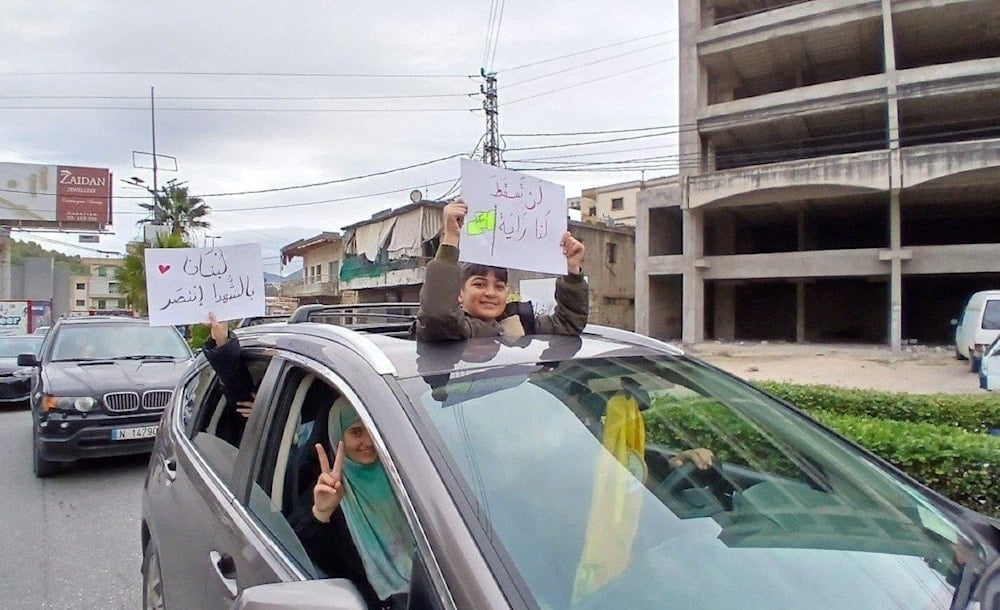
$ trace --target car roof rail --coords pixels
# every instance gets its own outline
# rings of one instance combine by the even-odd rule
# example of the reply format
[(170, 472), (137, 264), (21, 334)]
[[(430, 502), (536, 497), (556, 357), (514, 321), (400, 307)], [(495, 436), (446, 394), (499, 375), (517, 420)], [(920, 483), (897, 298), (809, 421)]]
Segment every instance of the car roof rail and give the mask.
[(420, 303), (410, 302), (382, 302), (378, 303), (343, 304), (329, 305), (317, 304), (300, 306), (287, 321), (288, 324), (311, 322), (330, 324), (361, 332), (387, 334), (395, 334), (408, 333), (416, 319)]
[(287, 321), (291, 314), (266, 314), (259, 316), (251, 316), (240, 319), (236, 326), (236, 327), (240, 328), (244, 327), (270, 323), (283, 322)]
[(608, 339), (661, 350), (678, 356), (684, 355), (684, 351), (675, 346), (663, 341), (633, 332), (613, 327), (592, 324), (588, 324), (584, 329), (584, 334), (593, 334)]

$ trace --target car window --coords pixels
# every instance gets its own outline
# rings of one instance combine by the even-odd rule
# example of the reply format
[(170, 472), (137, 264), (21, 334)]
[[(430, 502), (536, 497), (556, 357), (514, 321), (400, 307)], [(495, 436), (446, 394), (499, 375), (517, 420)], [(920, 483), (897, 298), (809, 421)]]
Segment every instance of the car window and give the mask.
[(50, 359), (54, 361), (104, 359), (122, 359), (154, 357), (172, 359), (186, 359), (191, 357), (190, 349), (178, 333), (171, 327), (154, 327), (138, 324), (117, 325), (113, 324), (68, 324), (60, 327), (54, 338), (50, 351)]
[(22, 337), (0, 337), (0, 358), (16, 358), (19, 354), (28, 353), (37, 354), (42, 338), (41, 336), (24, 336)]
[(205, 366), (183, 386), (180, 414), (181, 422), (186, 434), (211, 469), (229, 486), (238, 454), (237, 447), (231, 440), (219, 436), (214, 433), (215, 427), (219, 425), (219, 418), (212, 418), (225, 407), (225, 401), (215, 373), (210, 367)]
[[(320, 472), (315, 445), (320, 444), (332, 459), (329, 418), (342, 407), (351, 406), (361, 413), (360, 405), (351, 403), (339, 390), (324, 380), (320, 373), (289, 364), (281, 383), (280, 391), (276, 392), (268, 428), (262, 437), (262, 446), (257, 450), (261, 457), (254, 474), (254, 483), (248, 508), (260, 524), (270, 532), (273, 538), (312, 578), (341, 577), (355, 578), (347, 574), (329, 573), (329, 565), (337, 566), (347, 561), (347, 557), (331, 557), (331, 547), (318, 547), (317, 542), (330, 540), (322, 535), (301, 540), (294, 526), (312, 518), (313, 489)], [(406, 536), (413, 536), (405, 522)], [(424, 607), (438, 607), (436, 602)], [(386, 516), (379, 515), (372, 520), (378, 520)], [(347, 522), (352, 536), (356, 534)], [(338, 547), (333, 553), (342, 553)]]
[(314, 446), (317, 442), (329, 448), (326, 432), (326, 420), (330, 407), (339, 395), (337, 391), (314, 374), (299, 367), (289, 365), (282, 377), (268, 427), (257, 451), (261, 456), (254, 474), (254, 482), (251, 492), (249, 510), (272, 535), (277, 543), (311, 576), (320, 578), (324, 574), (315, 566), (293, 530), (291, 523), (295, 516), (310, 513), (312, 503), (312, 489), (320, 472)]
[[(442, 449), (440, 469), (460, 473), (460, 488), (452, 495), (474, 499), (469, 518), (482, 525), (485, 541), (520, 574), (538, 605), (544, 608), (622, 608), (705, 607), (705, 594), (715, 595), (711, 607), (814, 608), (828, 591), (815, 590), (812, 568), (854, 581), (845, 607), (885, 607), (889, 599), (901, 607), (931, 607), (950, 598), (960, 574), (963, 555), (981, 554), (983, 550), (919, 492), (866, 459), (855, 449), (747, 385), (699, 363), (672, 357), (588, 359), (533, 366), (502, 367), (452, 376), (444, 386), (419, 378), (402, 382), (426, 428), (421, 434)], [(774, 591), (761, 581), (762, 566), (801, 573), (801, 589)], [(681, 451), (710, 448), (718, 466), (703, 471), (671, 462)], [(854, 574), (881, 574), (863, 586)]]
[(1000, 330), (1000, 299), (987, 301), (984, 308), (982, 323), (982, 329), (991, 330)]

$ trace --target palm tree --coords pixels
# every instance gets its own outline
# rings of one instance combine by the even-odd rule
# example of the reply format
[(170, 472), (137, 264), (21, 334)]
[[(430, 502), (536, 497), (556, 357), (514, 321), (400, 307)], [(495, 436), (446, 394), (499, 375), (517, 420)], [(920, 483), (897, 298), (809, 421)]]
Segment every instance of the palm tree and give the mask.
[(192, 247), (182, 236), (171, 234), (164, 234), (154, 238), (153, 243), (139, 242), (129, 246), (122, 265), (116, 269), (116, 278), (119, 284), (119, 289), (126, 297), (130, 308), (141, 316), (145, 316), (148, 311), (145, 266), (145, 251), (146, 247), (169, 248), (179, 248)]
[(161, 188), (161, 192), (155, 193), (155, 203), (142, 203), (138, 205), (152, 213), (152, 218), (145, 219), (139, 222), (145, 222), (170, 226), (171, 235), (185, 237), (189, 230), (197, 228), (207, 228), (211, 225), (203, 218), (209, 214), (210, 208), (201, 198), (189, 197), (187, 187), (174, 184), (169, 184)]

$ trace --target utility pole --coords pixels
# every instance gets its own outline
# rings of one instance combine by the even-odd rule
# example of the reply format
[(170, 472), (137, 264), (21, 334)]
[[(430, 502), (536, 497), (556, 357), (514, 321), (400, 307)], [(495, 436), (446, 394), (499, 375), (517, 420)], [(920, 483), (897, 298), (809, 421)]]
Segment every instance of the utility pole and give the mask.
[(487, 164), (500, 167), (502, 163), (500, 154), (498, 116), (499, 112), (497, 96), (496, 77), (496, 72), (487, 73), (485, 68), (481, 68), (480, 74), (486, 80), (485, 85), (480, 84), (480, 92), (485, 96), (483, 107), (486, 116), (487, 126), (483, 157), (483, 162)]
[(151, 102), (151, 127), (152, 135), (153, 181), (154, 203), (157, 203), (155, 193), (158, 192), (158, 171), (156, 149), (155, 118), (155, 100), (154, 87), (151, 86), (150, 90)]

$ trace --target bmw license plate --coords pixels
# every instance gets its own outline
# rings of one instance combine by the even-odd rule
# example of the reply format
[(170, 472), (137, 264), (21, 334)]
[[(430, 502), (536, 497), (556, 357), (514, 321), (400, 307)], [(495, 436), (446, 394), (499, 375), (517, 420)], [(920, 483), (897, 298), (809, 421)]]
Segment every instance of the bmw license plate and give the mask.
[(137, 427), (125, 428), (113, 428), (111, 431), (111, 439), (114, 441), (141, 439), (154, 437), (156, 435), (158, 424)]

